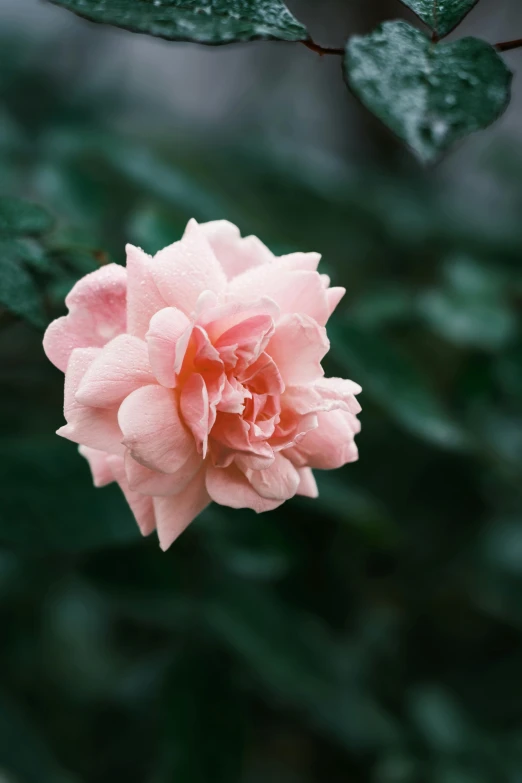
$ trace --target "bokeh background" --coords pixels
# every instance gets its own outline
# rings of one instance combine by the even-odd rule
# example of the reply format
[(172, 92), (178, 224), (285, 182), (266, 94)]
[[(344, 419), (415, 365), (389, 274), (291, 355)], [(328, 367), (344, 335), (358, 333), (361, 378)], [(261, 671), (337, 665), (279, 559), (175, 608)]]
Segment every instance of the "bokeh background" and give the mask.
[[(34, 250), (29, 264), (44, 295), (46, 320), (62, 313), (64, 295), (78, 277), (106, 260), (123, 261), (126, 240), (151, 252), (179, 238), (187, 220), (226, 218), (262, 238), (274, 251), (320, 250), (325, 271), (349, 291), (331, 322), (328, 373), (353, 378), (364, 387), (360, 462), (319, 478), (319, 500), (297, 499), (264, 516), (212, 507), (163, 555), (154, 539), (142, 540), (117, 488), (93, 489), (88, 469), (72, 444), (59, 440), (63, 379), (42, 354), (40, 329), (0, 312), (0, 783), (521, 783), (522, 777), (522, 210), (522, 54), (513, 51), (508, 58), (518, 72), (511, 108), (495, 127), (468, 140), (436, 167), (422, 171), (406, 151), (346, 93), (337, 58), (319, 58), (299, 44), (262, 43), (216, 48), (168, 43), (88, 23), (40, 0), (3, 0), (0, 9), (0, 192), (29, 198), (50, 208), (57, 222), (46, 249), (55, 269)], [(398, 1), (288, 0), (319, 42), (339, 47), (348, 34), (370, 30), (380, 19), (408, 16)], [(520, 0), (482, 0), (460, 29), (493, 42), (522, 36)]]

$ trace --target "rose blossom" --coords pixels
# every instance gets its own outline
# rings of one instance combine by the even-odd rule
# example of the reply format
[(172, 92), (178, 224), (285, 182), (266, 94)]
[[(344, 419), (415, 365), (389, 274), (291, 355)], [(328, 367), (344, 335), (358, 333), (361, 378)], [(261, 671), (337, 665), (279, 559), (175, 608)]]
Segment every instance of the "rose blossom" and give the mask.
[(115, 481), (120, 485), (144, 536), (157, 529), (161, 547), (165, 550), (210, 501), (234, 508), (250, 508), (258, 512), (272, 510), (296, 494), (317, 497), (317, 489), (311, 468), (332, 469), (358, 459), (354, 436), (359, 430), (357, 394), (361, 387), (348, 380), (324, 377), (321, 361), (329, 348), (325, 324), (346, 290), (330, 287), (328, 277), (317, 272), (320, 255), (300, 252), (276, 258), (255, 236), (242, 238), (237, 227), (223, 220), (200, 225), (191, 219), (181, 240), (150, 257), (137, 247), (127, 246), (127, 268), (113, 263), (81, 278), (66, 298), (69, 314), (51, 323), (43, 339), (47, 357), (65, 374), (64, 415), (67, 422), (57, 433), (79, 444), (81, 454), (88, 460), (96, 487)]

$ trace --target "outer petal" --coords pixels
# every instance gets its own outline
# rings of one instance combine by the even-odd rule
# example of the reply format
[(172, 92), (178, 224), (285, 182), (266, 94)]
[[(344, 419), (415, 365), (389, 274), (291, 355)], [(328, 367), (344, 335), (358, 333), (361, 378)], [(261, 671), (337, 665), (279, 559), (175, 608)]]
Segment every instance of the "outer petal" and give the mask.
[(281, 256), (275, 259), (275, 262), (279, 268), (288, 270), (317, 271), (317, 269), (321, 259), (321, 254), (314, 252), (310, 252), (306, 253), (302, 252), (297, 252)]
[[(304, 465), (313, 468), (329, 470), (338, 468), (349, 462), (357, 460), (358, 456), (357, 450), (354, 440), (354, 436), (359, 429), (359, 424), (354, 415), (341, 411), (333, 411), (318, 414), (318, 427), (306, 434), (288, 455), (295, 464)], [(296, 452), (300, 459), (294, 459), (294, 452)]]
[(85, 276), (77, 282), (66, 298), (66, 303), (70, 314), (51, 322), (44, 336), (43, 344), (46, 355), (57, 368), (65, 372), (70, 355), (75, 348), (94, 347), (101, 347), (117, 335), (124, 332), (126, 328), (126, 304), (127, 274), (125, 268), (116, 264), (110, 264)]
[(194, 439), (182, 422), (179, 413), (175, 393), (161, 386), (144, 386), (128, 396), (119, 408), (118, 419), (124, 437), (123, 444), (128, 447), (132, 457), (146, 467), (167, 473), (174, 473), (184, 465), (188, 457), (195, 449)]
[(128, 485), (125, 473), (124, 462), (121, 457), (110, 456), (108, 460), (115, 480), (117, 481), (134, 515), (141, 532), (145, 536), (149, 535), (155, 528), (155, 516), (152, 498), (132, 491)]
[(285, 406), (302, 415), (313, 412), (323, 412), (340, 409), (356, 415), (361, 411), (361, 407), (355, 396), (361, 392), (361, 386), (349, 380), (337, 378), (322, 378), (312, 384), (302, 384), (288, 387), (284, 396), (284, 402)]
[(262, 497), (270, 500), (283, 501), (287, 500), (295, 495), (300, 483), (300, 478), (298, 472), (291, 462), (280, 453), (276, 453), (273, 464), (268, 469), (262, 470), (246, 470), (245, 474), (255, 490)]
[(158, 252), (152, 261), (151, 268), (154, 280), (161, 295), (168, 305), (176, 307), (189, 315), (195, 308), (199, 297), (202, 292), (209, 290), (220, 295), (226, 288), (226, 277), (201, 229), (195, 221), (190, 220), (182, 240)]
[(125, 468), (128, 484), (131, 489), (142, 494), (153, 495), (175, 495), (181, 493), (201, 467), (201, 458), (194, 449), (183, 466), (174, 473), (164, 473), (150, 470), (134, 460), (128, 451), (125, 456)]
[(166, 387), (173, 388), (176, 383), (176, 374), (180, 370), (190, 338), (192, 330), (191, 322), (185, 314), (179, 309), (170, 307), (162, 309), (152, 317), (146, 337), (151, 367), (159, 383)]
[(109, 455), (105, 452), (83, 446), (79, 446), (78, 452), (88, 461), (91, 471), (94, 485), (99, 488), (104, 486), (114, 481), (114, 477), (109, 462)]
[(129, 244), (126, 246), (128, 282), (127, 311), (127, 329), (129, 333), (144, 340), (152, 316), (160, 310), (166, 307), (166, 303), (159, 292), (152, 275), (152, 269), (153, 259), (142, 250)]
[(104, 347), (89, 367), (81, 381), (76, 396), (77, 401), (82, 404), (102, 408), (117, 405), (128, 395), (137, 388), (155, 382), (149, 363), (147, 347), (145, 342), (128, 334), (122, 334), (115, 338)]
[(247, 301), (264, 296), (270, 297), (279, 305), (282, 313), (300, 313), (311, 316), (322, 326), (328, 321), (329, 311), (326, 293), (319, 274), (315, 272), (280, 270), (275, 262), (274, 264), (250, 270), (233, 279), (229, 285), (229, 295), (242, 298)]
[(320, 327), (314, 319), (309, 316), (296, 313), (283, 317), (277, 325), (276, 330), (266, 350), (275, 362), (286, 385), (292, 385), (306, 383), (316, 380), (325, 374), (321, 366), (321, 361), (328, 351), (330, 346), (324, 327)]
[(200, 226), (207, 238), (228, 279), (235, 277), (248, 269), (268, 263), (274, 260), (273, 254), (256, 236), (241, 237), (239, 229), (233, 224), (224, 220), (205, 223)]
[(329, 316), (333, 313), (339, 303), (346, 293), (346, 289), (342, 287), (332, 287), (327, 289), (326, 293), (328, 304)]
[(205, 470), (203, 466), (181, 493), (174, 496), (154, 498), (154, 505), (158, 535), (161, 548), (164, 552), (211, 501), (205, 486)]
[(298, 470), (300, 481), (296, 494), (314, 499), (318, 497), (319, 494), (317, 486), (312, 470), (307, 467), (297, 469)]
[(117, 409), (104, 409), (85, 406), (77, 402), (76, 393), (79, 385), (86, 371), (102, 350), (97, 348), (81, 348), (73, 350), (68, 365), (65, 379), (64, 398), (64, 414), (67, 424), (56, 431), (59, 435), (84, 446), (114, 454), (123, 454), (124, 449), (121, 443), (123, 436), (117, 422)]
[(258, 513), (275, 509), (285, 501), (279, 500), (271, 500), (261, 497), (254, 489), (246, 477), (235, 464), (225, 468), (218, 468), (211, 466), (207, 467), (206, 480), (207, 490), (212, 500), (222, 505), (234, 508), (250, 508)]

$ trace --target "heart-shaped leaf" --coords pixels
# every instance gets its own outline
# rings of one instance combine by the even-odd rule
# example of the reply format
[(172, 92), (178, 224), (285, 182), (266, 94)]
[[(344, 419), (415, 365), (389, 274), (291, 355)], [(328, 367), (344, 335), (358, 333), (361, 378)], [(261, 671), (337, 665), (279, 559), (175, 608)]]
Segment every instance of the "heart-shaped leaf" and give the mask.
[(438, 38), (442, 38), (450, 33), (474, 7), (479, 0), (400, 0), (409, 8), (427, 25), (435, 32)]
[(306, 28), (298, 22), (281, 0), (51, 0), (56, 3), (88, 19), (171, 40), (189, 41), (213, 45), (258, 39), (271, 39), (289, 41), (301, 41), (309, 38)]
[(470, 133), (489, 126), (501, 115), (509, 103), (512, 74), (493, 47), (479, 39), (465, 38), (452, 43), (434, 45), (423, 33), (404, 22), (386, 22), (369, 35), (350, 39), (347, 45), (344, 66), (347, 83), (363, 104), (413, 149), (420, 159), (426, 162), (433, 160), (453, 143)]

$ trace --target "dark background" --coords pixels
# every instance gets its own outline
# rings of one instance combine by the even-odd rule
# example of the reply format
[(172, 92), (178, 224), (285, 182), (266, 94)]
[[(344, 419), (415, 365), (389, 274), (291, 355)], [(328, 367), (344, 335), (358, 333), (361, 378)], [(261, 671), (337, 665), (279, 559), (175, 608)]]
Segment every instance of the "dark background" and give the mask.
[[(216, 49), (168, 43), (92, 25), (38, 0), (5, 0), (0, 11), (0, 190), (42, 202), (57, 217), (50, 250), (69, 259), (58, 275), (41, 274), (48, 320), (63, 312), (63, 297), (77, 277), (109, 259), (123, 263), (126, 240), (153, 251), (179, 238), (187, 219), (226, 218), (262, 238), (274, 251), (321, 250), (324, 270), (348, 291), (328, 329), (333, 343), (326, 372), (352, 378), (363, 385), (359, 463), (319, 477), (319, 500), (296, 499), (263, 516), (211, 506), (164, 555), (153, 537), (143, 541), (116, 487), (93, 490), (87, 464), (53, 432), (61, 425), (63, 378), (42, 355), (40, 330), (0, 312), (0, 783), (469, 783), (522, 782), (522, 154), (522, 54), (513, 51), (508, 60), (519, 72), (512, 107), (496, 127), (465, 142), (438, 166), (425, 170), (346, 93), (337, 58), (320, 59), (300, 45), (260, 43)], [(370, 30), (379, 20), (404, 15), (398, 2), (295, 2), (289, 4), (321, 43), (339, 46), (349, 33)], [(522, 36), (520, 3), (482, 1), (461, 29), (494, 41)]]

